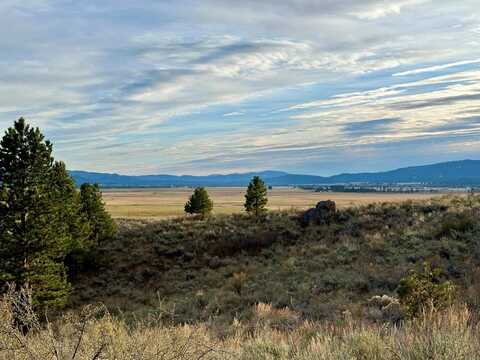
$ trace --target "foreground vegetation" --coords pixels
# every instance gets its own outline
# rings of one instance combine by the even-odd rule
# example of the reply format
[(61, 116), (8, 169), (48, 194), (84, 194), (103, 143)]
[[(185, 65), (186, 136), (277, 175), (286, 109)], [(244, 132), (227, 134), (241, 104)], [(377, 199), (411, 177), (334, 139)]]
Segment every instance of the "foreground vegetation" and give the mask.
[(36, 360), (45, 359), (69, 359), (76, 360), (115, 359), (119, 360), (130, 359), (155, 360), (159, 359), (184, 360), (217, 359), (262, 360), (375, 359), (379, 360), (410, 359), (470, 359), (480, 359), (480, 328), (476, 318), (465, 307), (451, 308), (436, 314), (426, 313), (418, 319), (406, 322), (399, 326), (388, 324), (370, 324), (352, 321), (348, 316), (334, 324), (302, 320), (300, 315), (288, 309), (274, 309), (269, 305), (259, 304), (254, 307), (252, 319), (248, 322), (235, 320), (229, 327), (221, 330), (206, 323), (191, 325), (172, 325), (157, 317), (129, 323), (122, 319), (111, 315), (102, 307), (87, 307), (81, 313), (67, 315), (56, 322), (40, 326), (35, 318), (29, 317), (32, 328), (28, 333), (23, 333), (16, 327), (9, 300), (4, 300), (0, 305), (0, 359)]

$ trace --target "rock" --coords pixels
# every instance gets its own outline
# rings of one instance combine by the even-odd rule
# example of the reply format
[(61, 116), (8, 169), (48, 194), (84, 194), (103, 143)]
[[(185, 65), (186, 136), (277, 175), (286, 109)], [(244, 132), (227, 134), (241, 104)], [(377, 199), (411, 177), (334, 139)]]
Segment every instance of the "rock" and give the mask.
[(308, 210), (304, 213), (302, 217), (302, 222), (304, 226), (308, 225), (312, 223), (319, 225), (326, 224), (330, 224), (334, 220), (336, 213), (336, 202), (329, 200), (325, 201), (321, 201), (317, 203), (316, 207)]
[(317, 213), (317, 212), (316, 208), (312, 208), (310, 209), (309, 209), (303, 214), (302, 219), (302, 224), (306, 226), (307, 225), (309, 225), (312, 220), (316, 217)]

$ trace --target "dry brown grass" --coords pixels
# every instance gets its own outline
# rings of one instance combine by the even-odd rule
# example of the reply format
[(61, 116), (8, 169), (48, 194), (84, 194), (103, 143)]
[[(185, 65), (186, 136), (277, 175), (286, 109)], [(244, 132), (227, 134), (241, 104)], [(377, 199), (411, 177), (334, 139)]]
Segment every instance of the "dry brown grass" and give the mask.
[(33, 326), (27, 334), (18, 331), (8, 302), (2, 301), (0, 308), (0, 360), (67, 360), (98, 360), (102, 359), (123, 360), (221, 360), (310, 360), (357, 359), (396, 360), (400, 359), (471, 360), (480, 359), (480, 333), (478, 325), (471, 313), (465, 307), (452, 308), (440, 314), (426, 314), (420, 319), (397, 326), (390, 324), (369, 324), (351, 321), (347, 318), (335, 324), (319, 323), (303, 321), (290, 309), (276, 309), (266, 304), (258, 304), (255, 308), (256, 316), (248, 324), (236, 320), (227, 328), (221, 330), (212, 328), (207, 324), (183, 325), (174, 326), (153, 321), (129, 324), (106, 313), (102, 315), (91, 307), (78, 314), (67, 315), (54, 323)]
[[(165, 218), (179, 216), (184, 214), (184, 205), (193, 189), (183, 188), (173, 188), (171, 189), (105, 189), (103, 195), (109, 212), (116, 218)], [(295, 188), (286, 188), (275, 188), (269, 191), (269, 200), (268, 209), (273, 210), (302, 210), (313, 206), (319, 201), (329, 199), (335, 201), (340, 208), (382, 202), (401, 202), (407, 200), (420, 200), (427, 199), (441, 194), (398, 194), (376, 193), (318, 193)], [(243, 205), (244, 201), (245, 188), (209, 188), (208, 191), (214, 202), (214, 214), (230, 214), (244, 211)]]

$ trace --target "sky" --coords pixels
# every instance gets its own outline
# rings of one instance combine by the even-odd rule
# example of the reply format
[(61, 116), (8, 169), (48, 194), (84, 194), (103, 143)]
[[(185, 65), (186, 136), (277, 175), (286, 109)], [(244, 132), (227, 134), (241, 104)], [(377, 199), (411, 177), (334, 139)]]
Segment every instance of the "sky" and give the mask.
[(129, 0), (0, 0), (0, 133), (21, 116), (40, 128), (53, 143), (56, 159), (63, 160), (69, 169), (132, 174), (203, 174), (253, 171), (270, 169), (309, 174), (330, 175), (343, 172), (374, 171), (467, 158), (480, 160), (480, 0), (282, 0)]

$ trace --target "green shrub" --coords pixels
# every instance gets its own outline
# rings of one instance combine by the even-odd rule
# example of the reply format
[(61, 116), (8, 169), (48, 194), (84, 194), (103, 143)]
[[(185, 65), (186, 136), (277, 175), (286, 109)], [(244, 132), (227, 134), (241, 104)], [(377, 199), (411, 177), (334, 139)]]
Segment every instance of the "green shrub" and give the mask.
[(400, 281), (397, 291), (400, 302), (404, 307), (407, 315), (411, 317), (416, 317), (426, 310), (434, 311), (443, 309), (452, 305), (456, 290), (455, 285), (449, 281), (441, 281), (441, 275), (442, 271), (438, 268), (432, 269), (428, 263), (425, 263), (423, 273), (412, 271)]
[(447, 236), (451, 235), (455, 233), (464, 233), (474, 228), (476, 221), (473, 216), (469, 213), (462, 212), (460, 213), (449, 213), (444, 216), (441, 222), (441, 224), (437, 232), (437, 237)]

